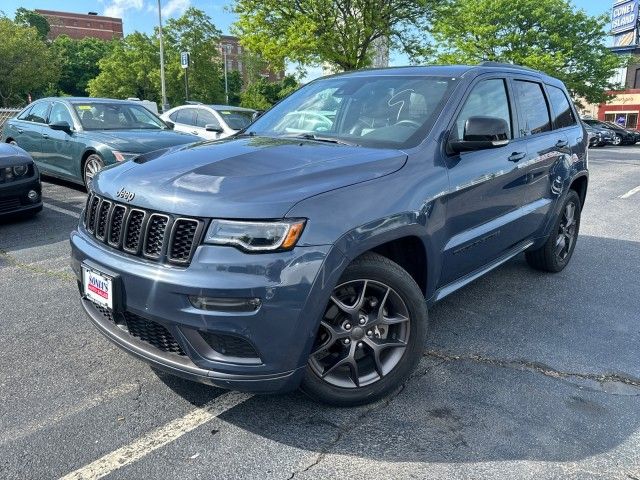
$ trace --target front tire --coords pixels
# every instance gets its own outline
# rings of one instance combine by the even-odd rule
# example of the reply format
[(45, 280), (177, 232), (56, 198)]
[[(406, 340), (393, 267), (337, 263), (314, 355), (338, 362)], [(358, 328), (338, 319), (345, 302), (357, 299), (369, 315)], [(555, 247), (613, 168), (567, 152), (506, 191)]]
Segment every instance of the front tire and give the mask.
[(622, 138), (621, 136), (616, 134), (613, 139), (613, 145), (616, 146), (620, 146), (623, 142), (622, 143)]
[(372, 253), (367, 253), (356, 259), (348, 266), (329, 299), (306, 369), (301, 388), (308, 395), (315, 400), (337, 406), (354, 406), (373, 402), (389, 394), (403, 383), (414, 369), (422, 354), (427, 328), (428, 318), (424, 294), (410, 275), (398, 265), (385, 257)]
[(528, 263), (533, 268), (544, 271), (556, 273), (562, 271), (568, 264), (572, 256), (577, 240), (579, 232), (581, 209), (581, 204), (579, 196), (574, 190), (570, 190), (564, 202), (557, 219), (556, 220), (551, 234), (544, 245), (540, 249), (525, 252), (525, 256)]

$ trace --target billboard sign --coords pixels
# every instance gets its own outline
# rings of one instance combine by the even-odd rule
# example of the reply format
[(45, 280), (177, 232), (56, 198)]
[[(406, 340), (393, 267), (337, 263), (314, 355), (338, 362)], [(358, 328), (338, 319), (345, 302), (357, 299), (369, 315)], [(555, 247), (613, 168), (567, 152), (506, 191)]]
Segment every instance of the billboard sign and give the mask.
[(632, 30), (636, 29), (638, 22), (638, 14), (639, 8), (638, 6), (639, 0), (624, 0), (614, 3), (612, 15), (612, 28), (611, 33), (615, 35)]
[(181, 52), (180, 56), (181, 66), (181, 67), (185, 69), (189, 67), (190, 65), (190, 56), (189, 52), (184, 51), (186, 52)]

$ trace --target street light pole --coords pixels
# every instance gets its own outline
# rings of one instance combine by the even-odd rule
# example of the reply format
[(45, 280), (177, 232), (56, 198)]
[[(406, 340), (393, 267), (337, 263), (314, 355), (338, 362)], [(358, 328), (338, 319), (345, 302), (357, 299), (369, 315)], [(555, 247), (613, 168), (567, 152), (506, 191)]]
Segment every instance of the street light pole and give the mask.
[(162, 112), (166, 112), (169, 106), (167, 100), (166, 94), (165, 75), (164, 51), (163, 38), (162, 22), (161, 5), (161, 0), (158, 0), (158, 7), (159, 29), (160, 55), (160, 68), (161, 84), (162, 106)]
[(226, 103), (228, 106), (229, 102), (228, 86), (227, 71), (227, 49), (228, 45), (224, 44), (222, 46), (223, 53), (224, 69), (225, 92)]

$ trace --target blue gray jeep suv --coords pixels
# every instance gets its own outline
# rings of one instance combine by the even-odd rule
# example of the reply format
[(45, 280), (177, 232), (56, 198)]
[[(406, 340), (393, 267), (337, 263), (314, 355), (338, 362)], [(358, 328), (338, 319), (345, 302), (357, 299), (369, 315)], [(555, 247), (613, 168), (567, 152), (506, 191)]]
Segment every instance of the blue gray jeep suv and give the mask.
[(587, 184), (587, 135), (562, 83), (541, 73), (509, 65), (485, 64), (479, 66), (415, 67), (354, 72), (315, 80), (282, 101), (235, 137), (153, 152), (102, 171), (93, 181), (84, 216), (71, 236), (72, 258), (84, 308), (100, 332), (123, 349), (162, 370), (224, 388), (261, 392), (287, 391), (299, 387), (315, 399), (338, 405), (354, 405), (377, 400), (406, 380), (422, 353), (427, 329), (427, 307), (522, 252), (532, 267), (556, 273), (567, 265), (575, 248)]

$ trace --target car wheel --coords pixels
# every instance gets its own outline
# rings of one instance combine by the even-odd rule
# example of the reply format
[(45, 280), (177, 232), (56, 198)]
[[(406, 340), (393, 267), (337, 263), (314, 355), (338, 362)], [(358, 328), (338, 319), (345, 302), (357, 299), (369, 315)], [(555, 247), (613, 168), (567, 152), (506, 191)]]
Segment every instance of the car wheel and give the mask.
[(525, 255), (529, 265), (536, 269), (551, 272), (560, 272), (566, 267), (570, 260), (576, 245), (579, 232), (581, 208), (581, 203), (578, 195), (574, 190), (570, 190), (555, 223), (551, 234), (547, 240), (544, 246), (539, 249), (531, 251), (527, 251)]
[(84, 164), (83, 171), (83, 178), (85, 186), (88, 189), (94, 176), (104, 167), (104, 163), (100, 156), (96, 154), (91, 154), (86, 160)]
[(301, 388), (308, 395), (315, 400), (338, 406), (355, 406), (375, 401), (385, 396), (401, 385), (414, 369), (421, 356), (427, 329), (428, 316), (424, 295), (412, 277), (398, 265), (385, 257), (370, 252), (353, 261), (347, 268), (331, 295), (325, 310), (307, 365)]
[(622, 144), (622, 137), (618, 135), (614, 135), (613, 141), (613, 145), (616, 146), (618, 146)]

